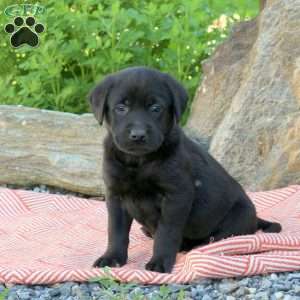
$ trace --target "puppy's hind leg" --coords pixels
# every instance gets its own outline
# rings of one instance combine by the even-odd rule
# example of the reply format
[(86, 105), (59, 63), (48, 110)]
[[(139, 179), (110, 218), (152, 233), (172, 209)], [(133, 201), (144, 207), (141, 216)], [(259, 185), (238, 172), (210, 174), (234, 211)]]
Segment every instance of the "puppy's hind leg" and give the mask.
[(243, 198), (235, 204), (219, 225), (217, 229), (211, 234), (210, 241), (217, 241), (228, 237), (241, 235), (252, 234), (257, 231), (257, 220), (255, 208), (252, 202), (245, 202)]
[(250, 202), (245, 202), (243, 198), (237, 202), (231, 209), (218, 226), (208, 237), (202, 239), (196, 240), (184, 238), (181, 244), (180, 251), (188, 251), (196, 247), (203, 246), (210, 242), (214, 242), (233, 236), (256, 233), (257, 227), (257, 219), (255, 210), (254, 205)]

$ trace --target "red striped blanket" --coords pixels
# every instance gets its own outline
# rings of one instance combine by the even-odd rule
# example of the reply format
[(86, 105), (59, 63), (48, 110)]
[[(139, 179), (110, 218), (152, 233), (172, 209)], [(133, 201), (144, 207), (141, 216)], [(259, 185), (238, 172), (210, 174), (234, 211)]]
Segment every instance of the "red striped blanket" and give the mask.
[[(91, 268), (93, 262), (102, 254), (106, 247), (107, 234), (106, 229), (107, 216), (104, 202), (83, 199), (75, 197), (0, 188), (0, 282), (11, 283), (36, 284), (51, 283), (67, 281), (85, 281), (93, 277), (105, 275), (104, 269)], [(163, 274), (144, 270), (144, 265), (150, 258), (152, 251), (152, 240), (148, 238), (142, 233), (138, 224), (134, 223), (131, 231), (128, 264), (120, 268), (111, 268), (111, 275), (120, 281), (127, 282), (131, 281), (145, 283), (182, 283), (194, 281), (204, 277), (213, 278), (244, 276), (273, 272), (300, 270), (300, 185), (294, 185), (286, 188), (263, 192), (249, 193), (257, 208), (259, 216), (271, 220), (280, 222), (284, 230), (279, 234), (270, 234), (259, 232), (257, 234), (230, 238), (195, 249), (187, 253), (178, 254), (176, 264), (171, 274)]]

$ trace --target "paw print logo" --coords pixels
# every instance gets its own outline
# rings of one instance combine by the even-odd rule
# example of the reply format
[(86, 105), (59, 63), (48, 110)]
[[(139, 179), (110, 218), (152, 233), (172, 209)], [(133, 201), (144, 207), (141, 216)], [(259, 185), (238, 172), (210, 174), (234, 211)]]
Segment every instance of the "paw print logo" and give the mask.
[(14, 19), (13, 25), (12, 23), (7, 24), (4, 29), (7, 33), (11, 34), (11, 39), (10, 37), (11, 45), (15, 48), (28, 44), (27, 45), (34, 47), (38, 46), (39, 42), (39, 38), (38, 34), (42, 33), (45, 29), (43, 24), (39, 23), (36, 24), (36, 21), (34, 17), (30, 16), (26, 18), (26, 19), (19, 16)]

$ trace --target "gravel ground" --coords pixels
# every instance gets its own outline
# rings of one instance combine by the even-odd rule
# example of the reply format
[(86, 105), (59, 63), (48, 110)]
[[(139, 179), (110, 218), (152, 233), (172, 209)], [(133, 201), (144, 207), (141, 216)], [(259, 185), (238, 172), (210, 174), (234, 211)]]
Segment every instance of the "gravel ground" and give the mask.
[[(69, 282), (61, 284), (56, 284), (52, 286), (42, 286), (38, 285), (34, 286), (16, 285), (10, 288), (7, 299), (10, 300), (47, 300), (51, 299), (64, 300), (92, 300), (130, 299), (134, 300), (151, 299), (172, 299), (190, 300), (188, 299), (203, 300), (221, 299), (228, 300), (242, 299), (273, 300), (300, 300), (300, 273), (286, 273), (276, 274), (274, 273), (267, 276), (256, 276), (237, 279), (209, 280), (203, 280), (193, 284), (185, 285), (172, 284), (167, 286), (147, 285), (119, 285), (115, 283), (110, 285), (99, 283), (81, 283)], [(4, 287), (0, 285), (0, 292)]]
[[(123, 300), (127, 299), (138, 300), (152, 299), (157, 300), (162, 299), (187, 300), (191, 299), (200, 300), (224, 299), (225, 300), (246, 299), (269, 300), (300, 300), (300, 272), (295, 272), (291, 273), (281, 273), (232, 279), (212, 280), (203, 280), (187, 285), (183, 285), (173, 284), (165, 286), (153, 285), (119, 284), (111, 280), (99, 280), (99, 282), (82, 283), (70, 282), (52, 285), (37, 285), (33, 286), (19, 285), (0, 285), (0, 300), (4, 299), (13, 300), (48, 300), (52, 299), (63, 300), (110, 300), (114, 299)], [(91, 197), (77, 193), (70, 192), (55, 188), (47, 187), (44, 185), (26, 188), (8, 185), (9, 188), (21, 188), (38, 192), (48, 192), (60, 194), (70, 194), (82, 197), (91, 198)]]

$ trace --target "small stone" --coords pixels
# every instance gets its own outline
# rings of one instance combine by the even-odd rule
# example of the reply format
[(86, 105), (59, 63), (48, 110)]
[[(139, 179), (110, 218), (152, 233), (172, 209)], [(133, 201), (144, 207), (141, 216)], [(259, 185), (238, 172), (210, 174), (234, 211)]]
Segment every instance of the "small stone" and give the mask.
[(249, 294), (249, 290), (247, 289), (243, 286), (241, 286), (241, 288), (240, 286), (234, 294), (236, 297), (241, 298), (242, 298), (242, 296)]
[(287, 280), (300, 280), (300, 273), (292, 273), (287, 276)]
[(275, 292), (276, 291), (289, 291), (291, 288), (291, 283), (289, 282), (286, 282), (282, 283), (276, 283), (272, 285), (272, 286)]
[(27, 291), (29, 291), (30, 296), (37, 296), (37, 295), (36, 291), (32, 288), (31, 288)]
[(203, 296), (205, 293), (205, 289), (202, 287), (204, 286), (198, 285), (196, 287), (198, 295), (202, 297), (203, 297)]
[(295, 298), (293, 296), (289, 295), (284, 295), (284, 296), (283, 300), (292, 300)]
[(200, 285), (204, 286), (211, 285), (212, 284), (212, 280), (210, 279), (202, 279), (198, 281), (197, 284)]
[(249, 292), (251, 294), (255, 294), (257, 289), (255, 288), (246, 288)]
[(205, 294), (202, 298), (202, 300), (212, 300), (212, 299), (209, 295)]
[(103, 296), (103, 292), (101, 291), (94, 291), (90, 294), (92, 294), (92, 297), (90, 298), (95, 299), (103, 299), (101, 297)]
[(81, 283), (83, 284), (80, 284), (80, 289), (84, 291), (89, 291), (89, 285), (85, 283)]
[(227, 295), (226, 300), (235, 300), (236, 298), (232, 296), (228, 296)]
[(270, 299), (269, 294), (267, 291), (261, 291), (263, 292), (259, 292), (255, 294), (255, 299), (262, 300), (268, 300)]
[(38, 187), (36, 187), (32, 190), (35, 192), (40, 192), (40, 188)]
[(205, 293), (209, 294), (210, 293), (214, 290), (213, 286), (208, 286), (206, 287), (205, 288)]
[(35, 290), (34, 293), (35, 293), (35, 297), (38, 298), (40, 297), (42, 293), (41, 290)]
[(263, 279), (261, 286), (261, 288), (265, 289), (263, 290), (270, 288), (272, 286), (272, 282), (271, 281), (267, 279)]
[(40, 184), (40, 191), (42, 192), (46, 192), (47, 191), (47, 187), (46, 186), (42, 184), (41, 186)]
[(137, 287), (136, 287), (131, 291), (130, 291), (129, 295), (133, 296), (133, 298), (136, 298), (136, 295), (140, 295), (143, 294), (143, 290), (141, 288)]
[(169, 287), (173, 294), (174, 293), (175, 293), (185, 288), (183, 285), (177, 284), (170, 284)]
[(28, 291), (20, 290), (16, 292), (19, 298), (23, 300), (30, 300), (31, 298), (31, 297)]
[(18, 295), (14, 293), (13, 293), (9, 295), (7, 299), (8, 300), (19, 300), (20, 299)]
[(225, 293), (225, 294), (234, 292), (234, 291), (238, 289), (239, 287), (238, 283), (234, 282), (230, 283), (221, 283), (219, 286), (219, 290), (221, 293)]
[(68, 296), (70, 295), (72, 290), (73, 290), (73, 286), (79, 286), (76, 283), (72, 282), (68, 282), (61, 284), (60, 288), (59, 288), (61, 292), (62, 296)]
[(36, 289), (34, 290), (43, 290), (44, 288), (44, 287), (37, 285), (33, 287)]
[(178, 295), (176, 293), (172, 293), (171, 296), (171, 300), (177, 300), (178, 299)]
[(61, 295), (61, 292), (59, 288), (54, 288), (49, 290), (49, 295), (52, 297), (56, 297)]
[(280, 291), (275, 293), (274, 292), (275, 299), (280, 300), (284, 298), (284, 293)]
[(213, 290), (211, 293), (211, 297), (216, 298), (217, 298), (221, 295), (220, 294), (217, 290)]
[(40, 294), (39, 300), (52, 300), (53, 298), (48, 294), (42, 294), (41, 296)]
[(195, 298), (196, 297), (198, 293), (196, 288), (192, 288), (191, 290), (191, 294), (192, 298)]
[(271, 280), (276, 281), (278, 280), (278, 275), (276, 273), (272, 273), (270, 276)]
[(241, 285), (239, 286), (248, 286), (250, 281), (250, 279), (249, 278), (245, 278), (241, 280), (240, 280), (239, 284)]
[(293, 287), (293, 289), (297, 296), (298, 294), (300, 297), (300, 285), (296, 284), (298, 285), (294, 284)]
[(100, 289), (100, 285), (96, 283), (90, 283), (90, 287), (92, 291), (99, 291)]

